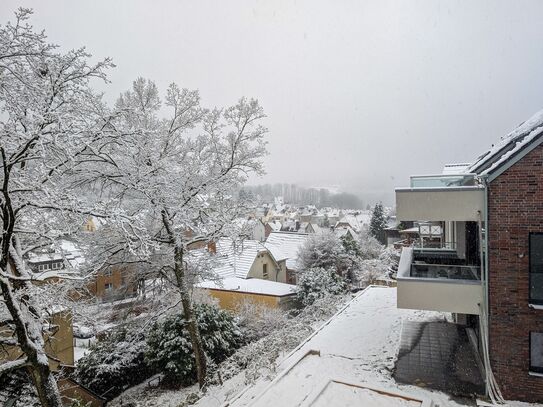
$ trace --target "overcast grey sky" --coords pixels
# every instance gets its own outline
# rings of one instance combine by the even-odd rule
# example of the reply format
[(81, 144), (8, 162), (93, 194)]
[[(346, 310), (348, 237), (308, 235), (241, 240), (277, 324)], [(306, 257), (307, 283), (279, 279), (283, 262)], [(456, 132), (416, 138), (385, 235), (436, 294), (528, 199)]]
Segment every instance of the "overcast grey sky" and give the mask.
[(508, 131), (543, 107), (543, 1), (331, 1), (88, 1), (1, 1), (0, 16), (3, 23), (12, 18), (12, 12), (20, 5), (35, 8), (34, 26), (46, 30), (51, 41), (70, 49), (84, 45), (97, 57), (111, 56), (118, 67), (111, 72), (107, 96), (112, 102), (138, 75), (156, 80), (162, 90), (173, 80), (183, 87), (198, 88), (206, 106), (230, 105), (243, 95), (258, 98), (266, 111), (270, 154), (266, 161), (267, 175), (257, 182), (286, 182), (314, 186), (336, 185), (366, 197), (379, 198), (392, 203), (394, 186), (407, 185), (409, 174), (440, 172), (443, 163), (472, 160)]

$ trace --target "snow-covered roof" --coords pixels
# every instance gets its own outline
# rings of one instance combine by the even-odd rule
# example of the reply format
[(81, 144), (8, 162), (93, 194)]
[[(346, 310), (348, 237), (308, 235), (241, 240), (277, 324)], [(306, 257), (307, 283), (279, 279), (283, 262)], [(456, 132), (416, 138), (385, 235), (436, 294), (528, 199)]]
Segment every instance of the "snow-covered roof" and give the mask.
[(506, 136), (499, 142), (486, 152), (476, 159), (474, 163), (465, 169), (465, 173), (476, 173), (480, 175), (490, 174), (511, 159), (543, 134), (543, 109), (527, 120)]
[(311, 223), (311, 227), (313, 228), (314, 233), (322, 233), (324, 229), (317, 224), (315, 223)]
[(338, 237), (340, 238), (350, 233), (352, 238), (355, 239), (357, 239), (359, 234), (350, 227), (341, 227), (339, 228), (334, 229), (334, 234)]
[(282, 227), (282, 226), (281, 222), (277, 221), (271, 221), (267, 223), (273, 231), (279, 231)]
[(222, 278), (232, 277), (247, 278), (251, 268), (256, 258), (259, 253), (268, 251), (260, 242), (253, 240), (244, 240), (241, 242), (236, 242), (229, 239), (220, 239), (216, 246), (218, 265), (214, 271)]
[(298, 256), (298, 249), (304, 244), (308, 237), (308, 234), (302, 233), (276, 232), (271, 232), (264, 245), (272, 254), (277, 261), (282, 260), (286, 260), (287, 269), (297, 270)]
[(403, 319), (433, 320), (443, 318), (446, 314), (415, 310), (401, 310), (396, 307), (396, 288), (370, 287), (360, 293), (342, 309), (322, 325), (283, 360), (278, 365), (278, 371), (273, 380), (260, 379), (227, 402), (233, 407), (291, 406), (295, 405), (314, 406), (385, 406), (390, 407), (411, 406), (426, 407), (431, 405), (450, 406), (460, 406), (446, 394), (421, 387), (407, 386), (397, 383), (389, 372), (394, 365)]
[(64, 259), (63, 258), (62, 254), (57, 253), (53, 252), (54, 253), (29, 253), (28, 258), (28, 263), (41, 263), (57, 261), (61, 261)]
[(442, 174), (445, 175), (451, 175), (463, 173), (471, 164), (469, 163), (453, 163), (449, 164), (445, 164), (444, 169), (443, 167)]
[(217, 281), (205, 281), (197, 285), (198, 287), (211, 289), (232, 291), (236, 291), (246, 293), (266, 295), (277, 296), (286, 296), (295, 294), (296, 290), (296, 286), (278, 282), (253, 278), (248, 279), (235, 277), (230, 277)]
[(32, 273), (32, 279), (38, 281), (45, 281), (49, 279), (56, 278), (63, 280), (82, 280), (83, 276), (77, 271), (72, 269), (60, 269), (58, 270), (52, 270), (41, 272), (36, 272)]

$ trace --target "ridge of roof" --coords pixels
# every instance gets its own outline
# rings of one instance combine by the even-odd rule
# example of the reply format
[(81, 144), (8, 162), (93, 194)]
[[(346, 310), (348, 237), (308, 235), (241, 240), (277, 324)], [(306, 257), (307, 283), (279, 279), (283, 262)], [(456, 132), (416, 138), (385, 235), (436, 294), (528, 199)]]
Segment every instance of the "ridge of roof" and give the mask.
[(518, 126), (488, 150), (477, 158), (474, 163), (464, 170), (465, 173), (476, 173), (480, 175), (484, 175), (492, 173), (511, 159), (511, 158), (519, 153), (527, 146), (537, 139), (543, 134), (543, 110), (540, 110)]

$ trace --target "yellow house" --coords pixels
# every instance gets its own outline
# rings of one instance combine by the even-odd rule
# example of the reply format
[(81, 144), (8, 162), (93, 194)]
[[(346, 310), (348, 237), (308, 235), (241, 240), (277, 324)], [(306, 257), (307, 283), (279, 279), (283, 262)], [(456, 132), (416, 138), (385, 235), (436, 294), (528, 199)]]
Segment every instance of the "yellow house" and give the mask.
[(216, 250), (215, 256), (218, 264), (214, 271), (220, 279), (199, 283), (198, 288), (207, 290), (211, 295), (219, 300), (219, 305), (223, 308), (234, 310), (241, 302), (249, 300), (272, 307), (288, 307), (292, 301), (295, 293), (295, 287), (287, 284), (287, 273), (285, 262), (278, 263), (270, 251), (257, 240), (245, 240), (239, 243), (228, 239), (220, 239), (215, 246)]
[(210, 281), (206, 281), (198, 285), (199, 288), (207, 290), (210, 295), (217, 299), (221, 308), (235, 311), (239, 306), (245, 302), (251, 302), (271, 308), (279, 308), (286, 309), (291, 308), (294, 304), (295, 286), (283, 283), (253, 278), (245, 279), (233, 277), (223, 279), (218, 282)]

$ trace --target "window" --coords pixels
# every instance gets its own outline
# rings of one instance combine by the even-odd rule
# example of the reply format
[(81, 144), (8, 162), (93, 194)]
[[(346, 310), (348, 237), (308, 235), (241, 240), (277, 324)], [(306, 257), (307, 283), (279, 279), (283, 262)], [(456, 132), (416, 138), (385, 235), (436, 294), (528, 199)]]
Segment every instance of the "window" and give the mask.
[(109, 277), (113, 276), (112, 275), (112, 271), (111, 268), (107, 268), (104, 272), (104, 276)]
[(530, 332), (530, 371), (537, 373), (543, 373), (543, 332)]
[(262, 270), (263, 277), (264, 279), (268, 279), (268, 275), (267, 264), (266, 262), (264, 265), (263, 263), (263, 272)]
[(107, 292), (108, 291), (112, 290), (113, 286), (112, 287), (112, 283), (105, 283), (104, 288)]
[(529, 280), (530, 287), (529, 296), (529, 300), (531, 304), (536, 304), (543, 305), (543, 233), (530, 233), (529, 250), (529, 269), (530, 273)]

